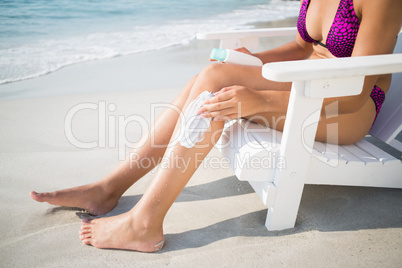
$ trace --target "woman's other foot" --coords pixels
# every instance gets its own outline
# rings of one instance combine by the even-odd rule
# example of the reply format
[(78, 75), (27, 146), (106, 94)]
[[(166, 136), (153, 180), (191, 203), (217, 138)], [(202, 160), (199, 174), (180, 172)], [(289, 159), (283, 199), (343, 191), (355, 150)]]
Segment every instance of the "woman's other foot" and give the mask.
[(90, 214), (95, 215), (103, 215), (109, 212), (116, 206), (120, 196), (109, 192), (105, 191), (103, 187), (97, 183), (90, 184), (81, 186), (52, 192), (38, 193), (32, 190), (30, 193), (31, 198), (36, 201), (41, 202), (46, 202), (53, 205), (68, 207), (76, 207), (81, 208), (87, 210)]
[(147, 226), (141, 222), (142, 218), (140, 217), (135, 217), (133, 212), (132, 211), (116, 216), (91, 220), (85, 219), (82, 222), (80, 233), (80, 238), (84, 244), (93, 246), (97, 248), (109, 248), (131, 250), (146, 252), (156, 252), (162, 248), (164, 242), (163, 231), (161, 227), (151, 227)]

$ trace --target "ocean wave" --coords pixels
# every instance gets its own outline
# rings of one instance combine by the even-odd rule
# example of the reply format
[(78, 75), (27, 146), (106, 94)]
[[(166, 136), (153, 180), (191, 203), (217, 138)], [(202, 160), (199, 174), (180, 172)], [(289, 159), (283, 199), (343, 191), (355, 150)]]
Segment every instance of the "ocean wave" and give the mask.
[(170, 20), (162, 24), (135, 26), (121, 31), (107, 32), (101, 32), (65, 38), (42, 40), (17, 46), (0, 48), (0, 84), (18, 81), (47, 74), (69, 65), (92, 60), (97, 60), (161, 49), (178, 45), (186, 45), (194, 39), (197, 32), (224, 30), (230, 30), (251, 28), (250, 23), (265, 21), (272, 21), (297, 16), (300, 4), (296, 1), (283, 1), (275, 0), (266, 5), (258, 5), (243, 9), (236, 9), (229, 13), (217, 15), (211, 18), (188, 20)]

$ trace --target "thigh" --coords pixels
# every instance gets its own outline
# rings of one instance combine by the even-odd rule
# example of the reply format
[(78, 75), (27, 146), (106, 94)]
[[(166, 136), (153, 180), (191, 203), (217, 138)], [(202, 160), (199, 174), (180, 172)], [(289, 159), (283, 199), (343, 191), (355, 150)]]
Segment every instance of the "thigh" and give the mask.
[[(325, 112), (325, 107), (323, 107), (319, 123), (317, 129), (316, 140), (318, 141), (336, 144), (352, 144), (364, 138), (369, 131), (376, 115), (375, 105), (370, 97), (361, 109), (356, 112), (347, 114), (332, 114), (327, 116)], [(286, 115), (278, 113), (263, 113), (245, 117), (249, 120), (276, 130), (283, 131)]]
[(317, 131), (316, 140), (318, 141), (327, 142), (335, 144), (352, 144), (364, 138), (369, 131), (373, 123), (376, 113), (375, 105), (371, 98), (369, 98), (361, 109), (353, 113), (341, 114), (334, 116), (325, 116), (324, 106)]
[(181, 91), (177, 97), (170, 103), (176, 106), (181, 109), (182, 109), (185, 103), (188, 98), (193, 87), (198, 78), (199, 75), (195, 75), (194, 77), (190, 79), (186, 85)]
[[(195, 82), (189, 97), (191, 100), (203, 91), (218, 91), (224, 87), (237, 85), (251, 88), (257, 90), (289, 91), (291, 87), (291, 83), (279, 83), (267, 80), (261, 76), (261, 67), (227, 64), (212, 64), (202, 71)], [(316, 140), (325, 142), (345, 144), (353, 143), (363, 138), (370, 128), (375, 116), (375, 108), (373, 103), (370, 98), (365, 105), (358, 112), (347, 114), (339, 114), (328, 116), (325, 115), (326, 108), (324, 106), (317, 131)], [(286, 113), (259, 113), (245, 118), (257, 123), (283, 132)]]
[(255, 114), (244, 118), (248, 120), (261, 125), (266, 126), (272, 129), (283, 131), (285, 121), (286, 117), (286, 114), (278, 113), (258, 113), (260, 114)]
[(215, 92), (225, 87), (234, 86), (236, 85), (251, 88), (257, 90), (284, 90), (289, 91), (291, 87), (291, 83), (281, 83), (268, 80), (262, 76), (262, 67), (251, 66), (232, 64), (211, 64), (201, 72), (195, 84), (195, 88), (201, 85), (205, 91), (205, 86), (207, 86), (208, 90)]

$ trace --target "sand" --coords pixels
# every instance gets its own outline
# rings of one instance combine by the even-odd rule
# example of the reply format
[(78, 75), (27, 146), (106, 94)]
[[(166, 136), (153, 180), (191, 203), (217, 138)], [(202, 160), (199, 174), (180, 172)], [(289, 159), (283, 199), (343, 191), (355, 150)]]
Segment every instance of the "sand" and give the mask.
[[(159, 253), (151, 254), (118, 250), (102, 250), (80, 244), (78, 233), (83, 211), (34, 202), (29, 196), (29, 190), (48, 191), (94, 182), (104, 176), (117, 164), (126, 144), (137, 141), (142, 131), (139, 118), (123, 127), (129, 138), (121, 136), (111, 139), (106, 130), (116, 126), (119, 118), (126, 119), (133, 115), (141, 116), (148, 124), (159, 110), (151, 110), (150, 104), (169, 102), (191, 76), (208, 64), (206, 56), (216, 42), (197, 41), (183, 48), (174, 48), (107, 60), (78, 64), (39, 78), (0, 86), (2, 97), (0, 101), (0, 227), (0, 267), (241, 267), (402, 267), (402, 191), (397, 189), (321, 186), (306, 186), (303, 195), (295, 228), (278, 232), (268, 232), (264, 225), (267, 210), (247, 182), (239, 182), (227, 166), (204, 165), (199, 168), (170, 210), (164, 224), (166, 245)], [(105, 216), (116, 215), (131, 209), (140, 198), (153, 177), (151, 172), (126, 192), (115, 209)], [(75, 140), (94, 148), (77, 148), (66, 135), (66, 119), (77, 105), (94, 108), (78, 111), (67, 126), (71, 125)], [(220, 153), (213, 148), (208, 158), (220, 158)], [(266, 42), (264, 46), (275, 45), (280, 39)], [(106, 128), (98, 124), (106, 120)]]

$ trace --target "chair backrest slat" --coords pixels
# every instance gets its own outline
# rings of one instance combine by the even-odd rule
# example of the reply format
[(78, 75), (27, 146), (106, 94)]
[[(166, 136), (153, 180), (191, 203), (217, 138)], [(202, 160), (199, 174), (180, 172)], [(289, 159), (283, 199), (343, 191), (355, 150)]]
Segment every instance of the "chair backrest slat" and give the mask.
[[(370, 132), (370, 134), (389, 144), (402, 130), (402, 73), (395, 73), (392, 77), (392, 81), (391, 86), (389, 90), (386, 95), (386, 97), (380, 112), (374, 125)], [(402, 53), (402, 33), (400, 33), (398, 37), (398, 41), (393, 54)]]

